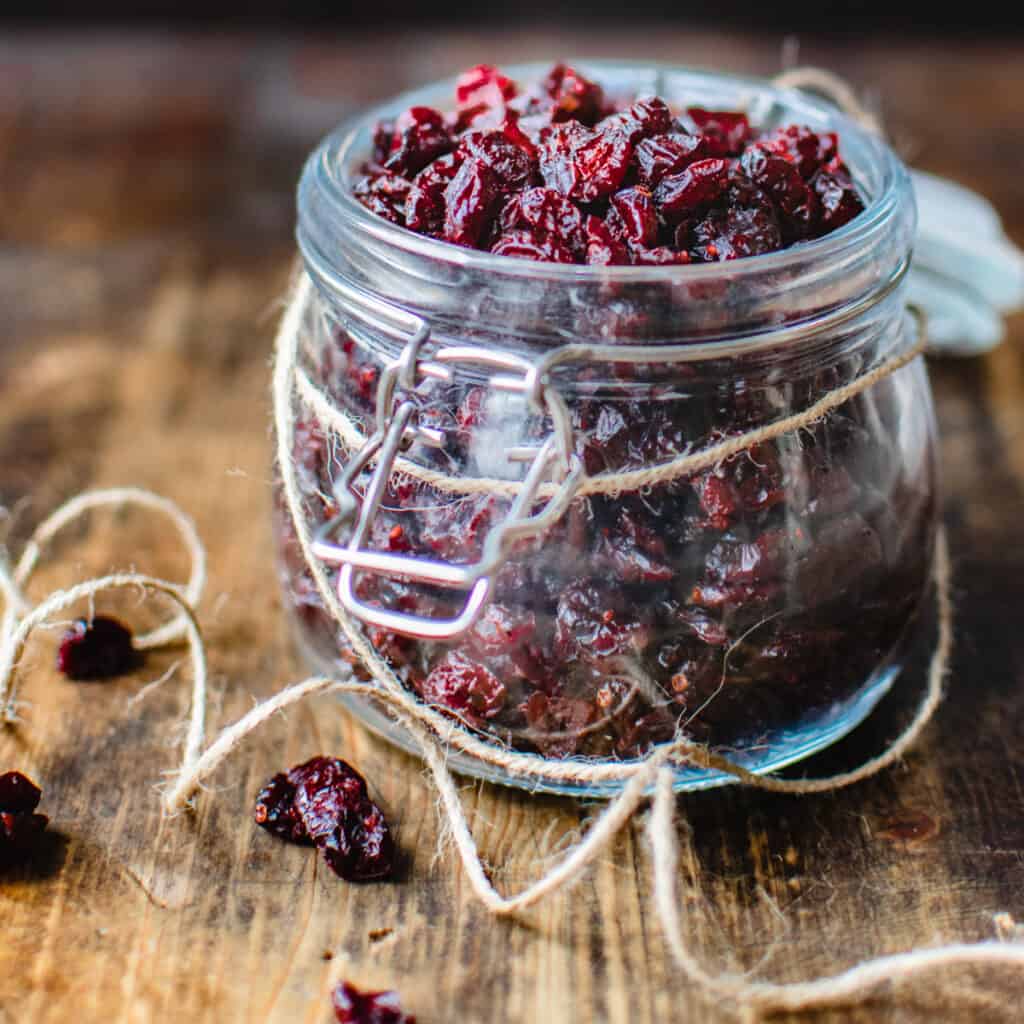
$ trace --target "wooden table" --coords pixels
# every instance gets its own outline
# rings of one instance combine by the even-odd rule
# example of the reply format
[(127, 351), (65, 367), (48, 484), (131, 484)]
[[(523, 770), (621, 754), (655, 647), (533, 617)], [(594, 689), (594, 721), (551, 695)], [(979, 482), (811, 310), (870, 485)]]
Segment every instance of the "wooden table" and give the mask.
[[(12, 547), (58, 502), (82, 488), (134, 483), (175, 498), (194, 516), (209, 546), (211, 581), (201, 607), (213, 672), (212, 728), (218, 728), (303, 671), (290, 649), (276, 584), (269, 521), (268, 352), (292, 254), (293, 189), (305, 151), (349, 109), (481, 59), (619, 53), (768, 73), (778, 70), (779, 41), (661, 28), (599, 34), (549, 31), (341, 36), (335, 39), (9, 36), (0, 44), (0, 501), (13, 511)], [(328, 991), (339, 977), (398, 988), (421, 1022), (683, 1022), (719, 1019), (672, 968), (650, 910), (649, 861), (637, 823), (576, 889), (512, 920), (494, 921), (475, 902), (450, 850), (439, 856), (433, 793), (419, 764), (367, 735), (326, 698), (297, 708), (265, 727), (212, 781), (195, 814), (162, 821), (156, 787), (178, 758), (188, 669), (145, 691), (182, 653), (155, 654), (135, 676), (105, 685), (71, 685), (52, 670), (54, 633), (38, 635), (22, 668), (23, 724), (0, 734), (0, 768), (18, 767), (42, 782), (54, 837), (36, 866), (0, 880), (0, 1022), (328, 1021)], [(899, 768), (840, 794), (795, 799), (724, 790), (679, 801), (694, 834), (685, 844), (686, 920), (696, 948), (712, 962), (778, 979), (800, 979), (914, 945), (993, 937), (995, 911), (1024, 916), (1024, 635), (1020, 625), (1024, 467), (1024, 322), (1016, 319), (1008, 343), (984, 360), (934, 362), (956, 580), (959, 643), (947, 701), (918, 750)], [(859, 39), (804, 42), (802, 58), (832, 67), (880, 95), (896, 141), (921, 165), (978, 187), (997, 203), (1018, 243), (1024, 240), (1024, 74), (1014, 40), (943, 46)], [(407, 865), (396, 883), (357, 887), (331, 878), (308, 851), (271, 840), (249, 822), (253, 793), (269, 774), (319, 751), (341, 753), (364, 769), (396, 827)], [(464, 782), (462, 794), (498, 886), (519, 889), (584, 827), (596, 808)], [(96, 515), (87, 531), (74, 531), (33, 585), (36, 597), (84, 575), (131, 566), (180, 578), (185, 561), (153, 517)], [(1020, 1020), (1024, 983), (1005, 972), (956, 972), (904, 993), (834, 1020), (934, 1020), (942, 1016), (944, 982), (973, 983), (975, 1019)], [(813, 765), (821, 773), (857, 763), (896, 731), (922, 677), (918, 670), (868, 724)], [(1017, 999), (1002, 1013), (985, 1000), (989, 990)], [(158, 610), (131, 605), (125, 613), (141, 624)]]

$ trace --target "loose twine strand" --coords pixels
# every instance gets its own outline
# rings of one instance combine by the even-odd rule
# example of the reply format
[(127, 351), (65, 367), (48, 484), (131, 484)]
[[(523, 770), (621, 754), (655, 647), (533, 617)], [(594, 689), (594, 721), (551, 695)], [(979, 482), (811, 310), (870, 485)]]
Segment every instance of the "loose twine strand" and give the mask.
[[(169, 500), (132, 487), (84, 494), (63, 505), (35, 533), (13, 573), (0, 557), (0, 591), (5, 605), (0, 624), (0, 707), (5, 721), (15, 721), (14, 674), (32, 630), (58, 612), (110, 589), (134, 587), (169, 600), (179, 609), (176, 618), (136, 641), (139, 646), (158, 647), (185, 637), (192, 659), (192, 702), (181, 767), (162, 799), (167, 814), (184, 810), (204, 781), (259, 727), (292, 704), (329, 691), (357, 695), (380, 703), (415, 740), (430, 771), (451, 836), (475, 895), (491, 912), (508, 916), (574, 884), (655, 791), (646, 831), (651, 850), (655, 908), (671, 954), (684, 975), (707, 997), (720, 1000), (745, 1017), (864, 1002), (882, 986), (927, 971), (962, 964), (1024, 966), (1024, 943), (987, 942), (920, 949), (863, 962), (842, 973), (805, 982), (777, 984), (706, 970), (684, 940), (677, 884), (679, 845), (674, 819), (676, 766), (690, 764), (718, 770), (753, 788), (800, 796), (838, 789), (872, 776), (901, 758), (920, 735), (940, 703), (952, 648), (953, 614), (950, 596), (950, 560), (944, 531), (937, 535), (933, 571), (939, 633), (929, 666), (926, 690), (908, 725), (883, 752), (853, 770), (818, 779), (784, 779), (759, 775), (680, 735), (634, 762), (597, 764), (552, 760), (486, 743), (408, 693), (339, 602), (321, 563), (315, 558), (293, 458), (296, 397), (350, 448), (362, 442), (362, 434), (297, 367), (299, 335), (311, 292), (310, 280), (302, 275), (286, 311), (277, 337), (273, 389), (278, 465), (285, 499), (306, 563), (323, 602), (374, 682), (316, 676), (285, 688), (230, 725), (203, 751), (207, 675), (205, 651), (195, 612), (205, 579), (205, 551), (191, 521)], [(625, 783), (583, 837), (551, 870), (514, 896), (502, 896), (490, 882), (446, 760), (451, 748), (524, 779), (596, 783), (618, 780)], [(58, 590), (34, 607), (23, 594), (26, 584), (54, 533), (93, 508), (132, 503), (166, 513), (189, 550), (192, 566), (187, 586), (135, 573), (112, 574)], [(588, 479), (583, 493), (616, 493), (691, 474), (748, 448), (806, 426), (916, 358), (924, 347), (923, 330), (913, 346), (820, 400), (804, 412), (714, 446), (632, 474), (606, 474)], [(472, 493), (467, 487), (507, 495), (515, 482), (448, 478), (403, 459), (396, 469), (452, 492)], [(803, 69), (780, 76), (779, 84), (811, 86), (836, 96), (849, 87), (826, 71)]]

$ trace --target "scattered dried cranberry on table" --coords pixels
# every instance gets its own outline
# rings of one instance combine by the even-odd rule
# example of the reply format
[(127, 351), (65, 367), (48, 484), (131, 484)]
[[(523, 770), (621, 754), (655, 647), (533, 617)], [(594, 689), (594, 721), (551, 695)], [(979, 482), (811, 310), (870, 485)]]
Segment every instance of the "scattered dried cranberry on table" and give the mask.
[(339, 1024), (416, 1024), (414, 1016), (403, 1013), (398, 995), (395, 991), (362, 992), (347, 982), (340, 982), (333, 992), (333, 1003), (335, 1014)]
[[(512, 551), (495, 578), (490, 603), (470, 631), (449, 643), (422, 641), (371, 626), (366, 634), (410, 692), (496, 743), (557, 758), (623, 759), (640, 756), (681, 728), (699, 742), (760, 748), (833, 712), (892, 662), (925, 590), (934, 518), (934, 469), (928, 448), (907, 442), (910, 421), (926, 436), (902, 384), (889, 378), (797, 434), (751, 448), (709, 469), (638, 491), (578, 497), (542, 542)], [(505, 255), (596, 265), (722, 261), (806, 243), (852, 219), (863, 207), (832, 134), (791, 125), (759, 131), (743, 113), (671, 108), (655, 98), (612, 103), (600, 86), (561, 64), (537, 86), (525, 90), (484, 65), (460, 78), (454, 115), (418, 107), (376, 129), (373, 153), (355, 192), (370, 210), (420, 233)], [(891, 353), (895, 328), (845, 342), (841, 334), (796, 347), (673, 365), (654, 363), (575, 364), (562, 376), (577, 454), (590, 475), (641, 470), (798, 412)], [(572, 285), (544, 281), (542, 308), (514, 314), (505, 331), (509, 350), (579, 339), (617, 345), (663, 341), (688, 303), (742, 318), (745, 295), (732, 290), (728, 270), (707, 281), (671, 265), (663, 278), (634, 287), (610, 277), (598, 301), (579, 302)], [(407, 456), (424, 467), (455, 478), (508, 475), (499, 448), (540, 442), (552, 429), (542, 416), (526, 421), (468, 371), (447, 383), (429, 381), (402, 396), (416, 404), (420, 422), (445, 432), (443, 451), (417, 445)], [(508, 514), (509, 499), (486, 493), (455, 494), (400, 474), (391, 477), (366, 546), (464, 565), (479, 560), (489, 531)], [(371, 435), (380, 368), (396, 354), (342, 326), (324, 305), (326, 330), (309, 334), (303, 364), (333, 402)], [(355, 661), (309, 575), (289, 517), (281, 510), (282, 575), (308, 644), (323, 661)], [(306, 512), (314, 529), (336, 513), (331, 496), (346, 456), (307, 411), (295, 425), (293, 456)], [(438, 619), (459, 614), (463, 593), (359, 571), (356, 595), (369, 604)], [(463, 323), (442, 325), (468, 343), (495, 344), (482, 294)], [(558, 336), (536, 330), (533, 317), (558, 324)], [(787, 323), (781, 308), (767, 326)]]
[(57, 668), (68, 678), (78, 681), (88, 681), (108, 679), (127, 673), (139, 665), (142, 655), (134, 648), (131, 631), (116, 619), (105, 616), (95, 616), (91, 619), (78, 619), (62, 636), (57, 655)]
[(278, 837), (303, 845), (316, 845), (333, 871), (347, 881), (367, 881), (385, 878), (391, 874), (395, 856), (394, 843), (382, 811), (369, 798), (364, 778), (343, 760), (319, 756), (271, 778), (257, 796), (254, 818), (257, 824)]
[(28, 859), (48, 823), (48, 817), (35, 812), (41, 798), (41, 789), (17, 770), (0, 774), (0, 868), (13, 866)]
[(710, 111), (696, 107), (675, 111), (658, 96), (618, 102), (574, 69), (559, 64), (536, 86), (523, 90), (493, 67), (481, 64), (459, 77), (452, 114), (419, 105), (376, 127), (373, 153), (354, 192), (369, 210), (412, 231), (464, 246), (537, 261), (606, 265), (714, 262), (770, 252), (832, 232), (860, 213), (864, 206), (838, 150), (837, 135), (792, 124), (759, 134), (742, 111)]

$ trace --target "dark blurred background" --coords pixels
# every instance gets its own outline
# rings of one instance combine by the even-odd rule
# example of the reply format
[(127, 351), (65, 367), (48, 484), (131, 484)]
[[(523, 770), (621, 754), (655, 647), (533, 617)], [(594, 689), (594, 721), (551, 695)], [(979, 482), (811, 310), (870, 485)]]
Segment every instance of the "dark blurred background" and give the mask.
[(759, 0), (720, 0), (714, 3), (682, 3), (672, 0), (573, 0), (556, 5), (542, 0), (525, 0), (512, 4), (466, 0), (401, 0), (324, 3), (311, 0), (155, 0), (133, 3), (128, 0), (80, 0), (76, 2), (9, 0), (0, 7), (0, 18), (54, 26), (119, 22), (201, 26), (314, 25), (403, 26), (459, 23), (548, 21), (591, 29), (610, 21), (652, 19), (699, 25), (751, 27), (790, 32), (865, 32), (890, 30), (930, 36), (943, 31), (969, 32), (974, 36), (998, 30), (1024, 30), (1024, 4), (1013, 2), (980, 4), (931, 2), (898, 3), (810, 0), (770, 3)]

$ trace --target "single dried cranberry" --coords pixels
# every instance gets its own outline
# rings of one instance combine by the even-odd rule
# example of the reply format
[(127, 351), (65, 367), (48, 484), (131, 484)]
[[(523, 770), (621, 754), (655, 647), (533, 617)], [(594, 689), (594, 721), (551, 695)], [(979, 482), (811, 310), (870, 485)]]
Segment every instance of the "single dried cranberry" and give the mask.
[(863, 211), (864, 207), (848, 172), (842, 165), (832, 165), (821, 170), (811, 179), (811, 186), (818, 198), (819, 233), (824, 234), (838, 229)]
[(385, 170), (410, 179), (431, 162), (452, 149), (453, 141), (441, 113), (429, 107), (417, 106), (409, 109), (396, 121), (396, 134), (391, 153), (384, 162)]
[(610, 116), (601, 125), (603, 131), (619, 131), (633, 146), (645, 139), (666, 134), (673, 130), (672, 114), (664, 101), (657, 97), (637, 101), (624, 111)]
[(611, 194), (619, 188), (627, 172), (632, 152), (632, 145), (626, 137), (615, 131), (593, 131), (575, 121), (557, 124), (542, 131), (539, 150), (540, 172), (545, 184), (550, 188), (577, 201), (589, 203)]
[(384, 172), (369, 175), (357, 182), (353, 189), (353, 193), (360, 203), (372, 212), (393, 223), (404, 226), (404, 210), (410, 187), (409, 181), (397, 174)]
[(611, 210), (606, 222), (613, 233), (631, 245), (650, 247), (656, 243), (658, 232), (658, 218), (653, 198), (649, 190), (640, 186), (620, 190), (612, 196), (610, 203)]
[(704, 155), (701, 137), (684, 132), (674, 132), (651, 138), (645, 138), (635, 147), (634, 158), (638, 182), (652, 190), (665, 175), (678, 173)]
[(692, 106), (687, 111), (688, 116), (703, 136), (705, 152), (710, 156), (737, 156), (751, 137), (751, 130), (749, 120), (745, 114), (740, 112), (712, 111)]
[(495, 254), (545, 262), (564, 263), (573, 263), (577, 261), (572, 251), (554, 237), (529, 229), (522, 229), (507, 232), (501, 235), (491, 248), (491, 252)]
[(575, 580), (564, 588), (558, 601), (556, 617), (556, 649), (565, 658), (601, 656), (623, 653), (642, 645), (644, 629), (636, 618), (636, 611), (621, 607), (623, 595), (610, 593), (598, 580)]
[(818, 201), (815, 192), (805, 183), (796, 167), (786, 159), (773, 155), (759, 145), (746, 149), (739, 164), (751, 181), (770, 196), (779, 210), (785, 232), (790, 240), (809, 237), (814, 228), (817, 215)]
[(332, 998), (334, 1011), (339, 1024), (416, 1024), (415, 1017), (403, 1012), (398, 994), (392, 991), (362, 992), (347, 982), (341, 982), (334, 990)]
[(307, 844), (312, 842), (295, 806), (296, 784), (290, 777), (292, 773), (275, 775), (266, 783), (257, 796), (254, 814), (254, 819), (257, 824), (269, 832), (288, 841)]
[(681, 225), (676, 237), (678, 246), (687, 246), (695, 259), (706, 262), (723, 261), (775, 251), (782, 246), (782, 234), (775, 211), (770, 207), (752, 209), (732, 208), (725, 211), (715, 209), (694, 225)]
[(631, 261), (628, 247), (611, 233), (607, 225), (596, 216), (591, 215), (586, 218), (585, 228), (586, 236), (586, 262), (592, 265), (603, 266), (627, 264)]
[(721, 159), (704, 159), (691, 164), (680, 173), (663, 177), (654, 192), (654, 199), (660, 213), (671, 223), (676, 223), (687, 214), (703, 206), (717, 201), (726, 188), (729, 169), (728, 161)]
[(459, 75), (456, 81), (455, 95), (457, 105), (460, 111), (501, 106), (517, 95), (517, 88), (514, 82), (499, 72), (495, 67), (485, 64), (480, 64)]
[(458, 151), (467, 158), (475, 159), (492, 172), (497, 187), (506, 192), (518, 191), (531, 185), (534, 178), (536, 154), (531, 143), (524, 136), (522, 145), (511, 139), (505, 131), (498, 130), (487, 132), (469, 132), (462, 137)]
[(463, 157), (456, 153), (450, 153), (432, 162), (414, 178), (405, 200), (404, 213), (405, 224), (409, 229), (425, 235), (440, 236), (443, 230), (446, 210), (445, 191), (461, 165)]
[(473, 247), (478, 243), (488, 226), (495, 211), (496, 202), (500, 194), (498, 181), (493, 171), (478, 159), (466, 159), (444, 191), (445, 214), (444, 225), (444, 239), (460, 245)]
[(316, 757), (290, 771), (287, 779), (295, 785), (294, 806), (308, 836), (316, 845), (333, 871), (347, 881), (367, 881), (388, 877), (393, 868), (395, 850), (388, 826), (380, 809), (368, 799), (365, 780), (355, 769), (339, 758)]
[(420, 694), (425, 702), (473, 719), (495, 717), (502, 709), (506, 696), (506, 688), (487, 668), (456, 651), (450, 651), (431, 671), (421, 685)]
[(808, 179), (821, 167), (836, 157), (838, 144), (837, 134), (833, 132), (816, 133), (806, 126), (796, 125), (789, 125), (776, 129), (760, 138), (757, 143), (769, 151), (785, 158), (795, 166), (804, 179)]
[(501, 230), (508, 232), (524, 228), (551, 238), (573, 254), (583, 256), (586, 246), (582, 216), (578, 208), (565, 196), (551, 189), (535, 187), (509, 198), (504, 205), (500, 216)]
[(0, 811), (12, 813), (29, 813), (35, 810), (41, 798), (41, 789), (24, 775), (16, 770), (0, 774)]
[(121, 675), (137, 667), (141, 660), (141, 654), (133, 648), (131, 631), (117, 620), (106, 616), (95, 616), (91, 620), (79, 619), (63, 634), (57, 654), (57, 668), (70, 679), (81, 681), (108, 679)]
[(541, 84), (541, 93), (554, 102), (548, 107), (551, 124), (573, 120), (592, 126), (603, 114), (604, 96), (602, 88), (565, 64), (556, 64)]
[(30, 856), (37, 844), (39, 837), (49, 823), (45, 815), (33, 813), (42, 795), (39, 787), (21, 773), (10, 771), (0, 775), (0, 868), (11, 867), (24, 861)]

